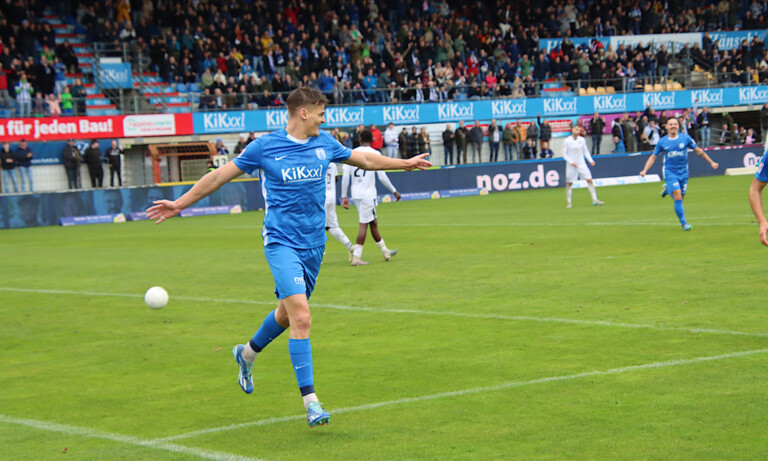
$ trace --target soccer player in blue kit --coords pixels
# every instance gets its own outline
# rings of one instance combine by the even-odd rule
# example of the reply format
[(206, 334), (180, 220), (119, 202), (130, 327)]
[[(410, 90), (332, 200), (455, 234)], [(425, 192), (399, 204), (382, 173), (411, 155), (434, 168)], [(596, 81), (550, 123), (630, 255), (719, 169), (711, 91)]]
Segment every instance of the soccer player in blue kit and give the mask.
[(243, 174), (259, 170), (266, 207), (262, 232), (265, 255), (274, 280), (278, 307), (268, 314), (249, 342), (234, 346), (233, 354), (238, 366), (238, 383), (248, 395), (253, 391), (252, 369), (255, 358), (267, 345), (289, 327), (289, 353), (307, 414), (308, 426), (329, 424), (330, 418), (315, 394), (310, 336), (311, 317), (308, 301), (316, 282), (327, 238), (324, 229), (325, 175), (330, 162), (344, 162), (365, 170), (400, 169), (408, 170), (428, 168), (431, 164), (423, 154), (407, 160), (390, 158), (344, 147), (328, 133), (318, 129), (325, 121), (326, 97), (317, 90), (303, 86), (291, 92), (286, 100), (288, 119), (286, 128), (265, 135), (252, 142), (232, 161), (202, 177), (190, 190), (175, 201), (157, 200), (147, 211), (148, 218), (160, 223), (215, 191), (231, 180)]
[(667, 122), (666, 127), (668, 134), (659, 140), (653, 153), (649, 158), (640, 174), (643, 178), (659, 155), (664, 155), (664, 174), (665, 186), (661, 197), (671, 193), (674, 200), (674, 209), (684, 231), (689, 231), (693, 228), (686, 220), (683, 205), (683, 199), (686, 193), (689, 173), (688, 168), (688, 149), (693, 149), (696, 154), (708, 162), (713, 169), (717, 169), (718, 165), (702, 150), (690, 136), (679, 132), (679, 123), (676, 117), (672, 117)]
[(768, 182), (768, 169), (765, 164), (768, 163), (768, 142), (766, 142), (764, 153), (759, 163), (757, 172), (751, 183), (749, 194), (749, 203), (756, 218), (759, 226), (759, 239), (763, 245), (768, 246), (768, 240), (766, 235), (768, 232), (768, 222), (764, 214), (762, 198), (762, 192)]

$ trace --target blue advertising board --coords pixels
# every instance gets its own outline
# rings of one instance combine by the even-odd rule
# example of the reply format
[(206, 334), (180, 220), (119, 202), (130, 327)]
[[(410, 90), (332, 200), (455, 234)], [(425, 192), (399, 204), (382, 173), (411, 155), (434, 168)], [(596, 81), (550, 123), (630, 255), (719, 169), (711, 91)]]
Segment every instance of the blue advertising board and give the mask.
[(120, 88), (133, 88), (133, 80), (131, 64), (129, 63), (99, 63), (99, 76), (101, 88), (113, 89)]
[[(490, 192), (496, 192), (560, 187), (564, 186), (565, 176), (565, 163), (562, 158), (453, 166), (419, 172), (415, 175), (411, 172), (388, 172), (389, 178), (401, 193), (414, 193), (426, 190), (462, 189), (480, 188)], [(716, 170), (712, 170), (708, 163), (689, 153), (689, 171), (691, 177), (722, 175), (726, 168), (734, 168), (755, 166), (762, 155), (763, 149), (762, 144), (749, 147), (741, 147), (714, 149), (707, 149), (708, 155), (721, 166)], [(642, 154), (626, 154), (602, 155), (596, 158), (596, 166), (590, 167), (594, 178), (620, 177), (637, 175), (643, 168), (648, 158), (649, 153)], [(658, 160), (648, 174), (661, 174), (662, 162)]]
[[(322, 128), (349, 127), (361, 124), (383, 126), (392, 123), (399, 125), (411, 125), (496, 119), (501, 120), (534, 119), (539, 115), (545, 118), (567, 116), (590, 115), (596, 112), (605, 114), (642, 111), (650, 105), (657, 110), (684, 109), (695, 105), (713, 107), (752, 104), (762, 104), (768, 101), (768, 85), (672, 91), (536, 98), (476, 100), (436, 103), (332, 107), (326, 108), (326, 122)], [(250, 131), (268, 131), (283, 128), (287, 122), (287, 109), (272, 109), (268, 110), (193, 113), (194, 134), (240, 133)]]
[[(17, 194), (0, 196), (0, 229), (54, 225), (75, 225), (88, 223), (134, 221), (146, 219), (144, 212), (155, 200), (176, 198), (190, 189), (192, 185), (175, 185), (112, 189), (104, 189), (41, 194)], [(392, 172), (387, 174), (399, 191), (409, 199), (473, 195), (496, 192), (560, 187), (564, 185), (566, 163), (560, 158), (452, 166), (414, 172)], [(184, 213), (189, 216), (257, 210), (264, 208), (260, 180), (232, 181), (196, 204), (196, 208)], [(722, 175), (725, 169), (756, 166), (763, 153), (762, 144), (744, 147), (720, 148), (707, 149), (708, 155), (721, 166), (718, 170), (712, 170), (708, 164), (694, 155), (690, 155), (689, 168), (691, 177), (717, 175)], [(649, 153), (601, 155), (591, 169), (595, 179), (637, 175), (646, 163)], [(662, 162), (657, 161), (649, 174), (661, 174)]]

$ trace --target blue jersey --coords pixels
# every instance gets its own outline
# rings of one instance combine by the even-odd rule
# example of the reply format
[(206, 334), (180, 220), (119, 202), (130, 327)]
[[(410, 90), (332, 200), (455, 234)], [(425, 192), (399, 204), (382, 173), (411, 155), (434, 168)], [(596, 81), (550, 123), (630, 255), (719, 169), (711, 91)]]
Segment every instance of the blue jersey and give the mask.
[(695, 141), (688, 134), (679, 133), (675, 139), (670, 139), (668, 135), (661, 138), (656, 145), (653, 155), (664, 155), (664, 168), (665, 174), (670, 174), (680, 177), (688, 177), (688, 149), (694, 149), (698, 147)]
[(341, 144), (331, 135), (321, 130), (318, 136), (301, 141), (289, 136), (284, 128), (254, 140), (234, 159), (235, 165), (248, 174), (259, 169), (266, 208), (262, 233), (264, 245), (278, 243), (292, 248), (307, 249), (323, 245), (327, 238), (324, 231), (325, 219), (324, 203), (326, 191), (325, 176), (329, 163), (345, 161), (351, 156), (351, 150)]
[(758, 169), (755, 175), (755, 178), (763, 182), (768, 183), (768, 168), (766, 168), (766, 164), (768, 161), (768, 141), (765, 144), (765, 150), (763, 155), (761, 159), (758, 164)]

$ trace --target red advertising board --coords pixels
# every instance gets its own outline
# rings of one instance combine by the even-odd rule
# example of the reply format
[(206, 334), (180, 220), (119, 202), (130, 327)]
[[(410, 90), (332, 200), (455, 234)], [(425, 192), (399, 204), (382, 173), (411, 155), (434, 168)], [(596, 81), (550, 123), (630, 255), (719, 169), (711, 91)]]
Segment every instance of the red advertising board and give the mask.
[(0, 120), (0, 141), (17, 142), (23, 138), (30, 141), (65, 140), (69, 138), (81, 139), (104, 138), (145, 137), (183, 135), (189, 135), (193, 134), (192, 114), (163, 114), (74, 117), (15, 118)]

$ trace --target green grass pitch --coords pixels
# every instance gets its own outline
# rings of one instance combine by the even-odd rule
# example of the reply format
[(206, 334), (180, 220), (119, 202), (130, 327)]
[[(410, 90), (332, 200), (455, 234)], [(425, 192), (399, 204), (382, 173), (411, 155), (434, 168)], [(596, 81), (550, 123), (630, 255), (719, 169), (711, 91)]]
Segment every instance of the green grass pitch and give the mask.
[[(316, 389), (333, 418), (330, 426), (308, 429), (287, 352), (287, 333), (260, 354), (254, 370), (255, 392), (246, 396), (238, 387), (231, 347), (248, 339), (274, 305), (273, 285), (260, 243), (261, 213), (172, 220), (157, 227), (150, 222), (0, 231), (0, 460), (264, 459), (268, 460), (713, 459), (768, 459), (768, 320), (765, 285), (768, 250), (760, 245), (747, 199), (749, 177), (692, 178), (685, 207), (693, 232), (681, 232), (669, 198), (659, 199), (660, 184), (599, 188), (604, 207), (593, 207), (587, 190), (574, 190), (574, 209), (566, 209), (563, 189), (493, 194), (489, 196), (384, 204), (379, 207), (380, 228), (389, 248), (401, 250), (391, 262), (385, 262), (369, 235), (363, 256), (371, 266), (351, 268), (341, 245), (331, 238), (311, 305)], [(143, 292), (153, 284), (165, 287), (170, 295), (169, 306), (155, 312), (143, 305)], [(356, 211), (337, 209), (342, 227), (351, 238), (356, 232)]]

